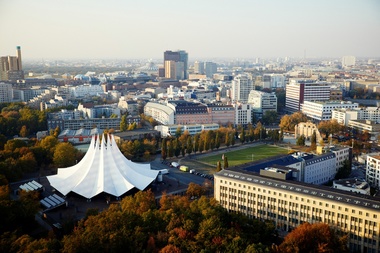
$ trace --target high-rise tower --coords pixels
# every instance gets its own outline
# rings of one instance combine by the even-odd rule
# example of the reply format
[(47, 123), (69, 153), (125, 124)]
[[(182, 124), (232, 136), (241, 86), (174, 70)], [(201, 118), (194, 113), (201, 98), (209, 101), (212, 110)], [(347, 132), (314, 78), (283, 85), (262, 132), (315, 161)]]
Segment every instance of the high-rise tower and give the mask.
[[(188, 77), (188, 54), (187, 52), (183, 50), (179, 50), (180, 51), (166, 51), (165, 50), (164, 55), (165, 77), (173, 79), (173, 77), (176, 76), (176, 79), (179, 79), (179, 77), (183, 77), (183, 79), (187, 79)], [(173, 69), (171, 70), (166, 68), (173, 68), (173, 66), (178, 66), (178, 69)], [(174, 75), (174, 74), (169, 75), (166, 73), (177, 73)]]
[(0, 71), (0, 80), (13, 80), (24, 79), (24, 74), (22, 69), (21, 54), (21, 47), (17, 45), (16, 50), (17, 56), (4, 56), (0, 58), (0, 64), (1, 62)]

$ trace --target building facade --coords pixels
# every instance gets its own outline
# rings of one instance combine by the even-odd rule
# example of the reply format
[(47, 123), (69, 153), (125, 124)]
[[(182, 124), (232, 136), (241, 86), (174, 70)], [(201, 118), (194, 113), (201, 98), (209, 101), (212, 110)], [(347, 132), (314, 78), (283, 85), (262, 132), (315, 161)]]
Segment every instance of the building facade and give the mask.
[(370, 154), (372, 155), (367, 155), (366, 172), (366, 181), (373, 187), (380, 189), (380, 154)]
[(326, 84), (319, 84), (312, 80), (292, 80), (286, 87), (286, 94), (285, 107), (288, 112), (294, 112), (301, 111), (301, 105), (306, 101), (326, 101), (330, 100), (330, 86)]
[(8, 83), (0, 82), (0, 103), (5, 103), (12, 102), (13, 99), (12, 90), (13, 92), (12, 85)]
[(21, 51), (21, 47), (17, 45), (16, 50), (17, 56), (6, 56), (0, 57), (0, 65), (1, 63), (0, 70), (0, 81), (3, 80), (15, 80), (24, 79), (24, 73), (22, 67)]
[(214, 196), (221, 205), (230, 212), (239, 212), (249, 217), (273, 221), (278, 229), (288, 231), (305, 222), (314, 223), (318, 223), (322, 222), (330, 225), (340, 233), (348, 235), (349, 248), (353, 252), (380, 252), (380, 205), (377, 199), (367, 196), (353, 195), (347, 192), (341, 191), (327, 187), (301, 184), (290, 180), (281, 180), (250, 173), (226, 169), (214, 174)]
[(232, 82), (231, 91), (231, 97), (232, 101), (244, 103), (247, 103), (249, 94), (252, 89), (253, 91), (253, 82), (251, 76), (250, 76), (246, 74), (240, 74), (236, 76)]
[(214, 103), (215, 104), (207, 104), (207, 110), (211, 117), (211, 122), (226, 126), (229, 124), (233, 124), (235, 120), (235, 108), (231, 105), (221, 104), (223, 103), (218, 104)]
[(277, 98), (275, 94), (276, 93), (270, 93), (253, 90), (251, 90), (249, 94), (248, 100), (248, 104), (252, 105), (252, 109), (257, 117), (260, 118), (264, 115), (266, 111), (276, 111), (277, 113)]
[[(174, 51), (165, 51), (164, 54), (164, 59), (165, 77), (168, 78), (167, 76), (169, 75), (171, 79), (175, 79), (179, 80), (184, 79), (188, 79), (188, 54), (187, 52), (183, 50), (172, 52)], [(182, 78), (174, 78), (172, 77), (184, 77)], [(168, 63), (167, 65), (167, 62), (171, 62), (170, 64)], [(168, 73), (172, 73), (170, 75)]]
[(302, 111), (308, 118), (318, 122), (321, 121), (327, 121), (332, 119), (332, 112), (334, 109), (338, 109), (342, 108), (351, 109), (358, 108), (360, 104), (356, 103), (353, 103), (349, 101), (320, 101), (322, 102), (316, 101), (314, 102), (310, 101), (305, 101), (302, 105)]

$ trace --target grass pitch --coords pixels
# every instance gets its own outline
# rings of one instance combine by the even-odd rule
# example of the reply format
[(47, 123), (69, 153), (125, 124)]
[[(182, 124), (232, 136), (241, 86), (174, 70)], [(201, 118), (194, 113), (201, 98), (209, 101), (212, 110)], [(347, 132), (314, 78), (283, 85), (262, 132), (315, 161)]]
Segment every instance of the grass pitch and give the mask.
[[(283, 154), (284, 155), (288, 153), (288, 150), (279, 147), (266, 145), (258, 145), (260, 146), (251, 147), (244, 149), (237, 150), (233, 151), (228, 151), (224, 152), (224, 155), (227, 156), (229, 167), (230, 167), (250, 162), (260, 160), (279, 155)], [(218, 160), (223, 163), (222, 154), (218, 154), (216, 155), (206, 156), (199, 159), (201, 161), (215, 166)]]

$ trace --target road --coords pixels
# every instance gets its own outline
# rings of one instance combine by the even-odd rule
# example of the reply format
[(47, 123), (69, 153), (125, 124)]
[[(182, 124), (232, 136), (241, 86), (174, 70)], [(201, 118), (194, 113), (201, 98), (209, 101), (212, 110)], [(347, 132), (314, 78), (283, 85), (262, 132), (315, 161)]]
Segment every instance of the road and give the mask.
[(168, 169), (170, 173), (165, 175), (164, 178), (167, 177), (173, 180), (179, 181), (181, 184), (185, 184), (187, 185), (192, 182), (198, 184), (203, 184), (206, 179), (200, 176), (195, 175), (188, 172), (184, 172), (179, 170), (179, 169), (168, 166), (170, 165), (164, 164), (162, 163), (160, 157), (152, 161), (151, 164), (152, 169), (159, 170), (164, 169)]

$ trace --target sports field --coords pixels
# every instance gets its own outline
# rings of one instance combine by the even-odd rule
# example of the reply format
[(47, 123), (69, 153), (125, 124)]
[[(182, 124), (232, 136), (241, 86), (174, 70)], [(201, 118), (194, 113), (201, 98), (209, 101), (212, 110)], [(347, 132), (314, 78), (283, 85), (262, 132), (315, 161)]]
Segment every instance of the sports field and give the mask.
[[(259, 160), (265, 159), (270, 157), (288, 153), (288, 150), (280, 147), (265, 145), (258, 145), (260, 146), (251, 147), (244, 149), (236, 150), (234, 151), (224, 152), (224, 155), (227, 156), (229, 167), (230, 167), (250, 162), (254, 161)], [(201, 161), (216, 166), (217, 161), (221, 161), (223, 166), (222, 154), (218, 154), (216, 155), (206, 156), (198, 159)]]

